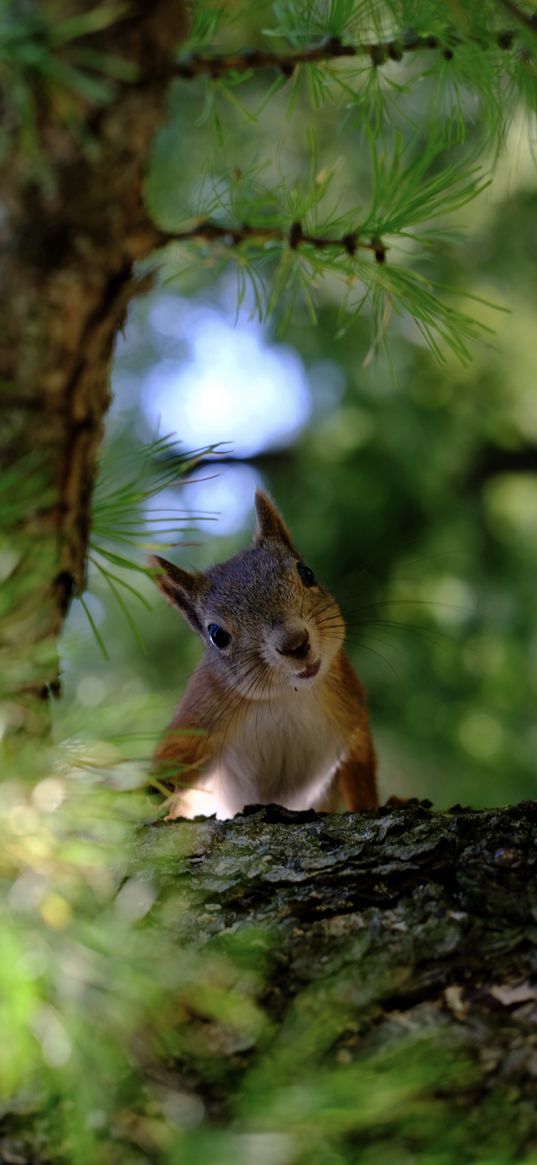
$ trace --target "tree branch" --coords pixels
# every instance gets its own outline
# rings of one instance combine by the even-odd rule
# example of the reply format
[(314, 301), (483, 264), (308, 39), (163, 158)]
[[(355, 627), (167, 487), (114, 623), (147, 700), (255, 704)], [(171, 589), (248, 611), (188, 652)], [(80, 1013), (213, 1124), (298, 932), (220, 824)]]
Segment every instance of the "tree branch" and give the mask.
[[(339, 36), (330, 36), (318, 44), (283, 55), (265, 50), (245, 50), (220, 56), (201, 53), (196, 53), (186, 56), (173, 67), (172, 74), (190, 81), (204, 75), (216, 79), (230, 72), (240, 73), (270, 69), (280, 71), (285, 77), (290, 77), (297, 67), (345, 58), (364, 58), (369, 56), (372, 66), (380, 66), (390, 61), (402, 61), (406, 53), (427, 50), (440, 50), (446, 59), (452, 59), (455, 49), (465, 41), (454, 29), (448, 31), (443, 38), (433, 34), (404, 34), (399, 37), (379, 42), (355, 44), (344, 43)], [(479, 44), (486, 50), (492, 48), (510, 50), (517, 34), (513, 29), (503, 29), (492, 34), (488, 43), (474, 37), (472, 41)], [(509, 8), (515, 15), (515, 9), (509, 0), (502, 0)]]
[(506, 11), (516, 20), (519, 25), (534, 35), (537, 35), (537, 14), (528, 14), (522, 10), (511, 0), (499, 0), (501, 7)]
[[(404, 808), (383, 808), (373, 813), (341, 814), (294, 813), (274, 806), (252, 809), (230, 821), (204, 820), (164, 823), (140, 831), (140, 858), (160, 889), (160, 909), (181, 892), (187, 905), (184, 917), (175, 910), (179, 938), (225, 957), (235, 949), (241, 962), (227, 981), (244, 998), (244, 967), (256, 967), (255, 1000), (268, 1025), (260, 1039), (229, 1037), (228, 1016), (187, 1013), (171, 1085), (183, 1093), (187, 1085), (219, 1130), (231, 1127), (234, 1133), (284, 1129), (291, 1138), (285, 1161), (356, 1160), (433, 1160), (440, 1141), (445, 1162), (492, 1159), (498, 1143), (509, 1145), (520, 1162), (535, 1145), (537, 1122), (535, 1102), (535, 924), (537, 803), (497, 810), (433, 812), (425, 804), (410, 803)], [(376, 1107), (364, 1121), (363, 1074), (373, 1070), (382, 1049), (389, 1058), (382, 1073), (382, 1088), (395, 1087), (394, 1062), (399, 1062), (402, 1081), (414, 1063), (415, 1041), (429, 1049), (417, 1119), (409, 1124), (411, 1097), (403, 1093), (400, 1112)], [(456, 1074), (435, 1081), (433, 1067), (456, 1050)], [(322, 1137), (334, 1156), (316, 1156), (316, 1144)], [(313, 1097), (305, 1120), (304, 1096)], [(280, 1114), (271, 1125), (266, 1113)], [(328, 1125), (322, 1118), (332, 1103)]]
[(476, 460), (470, 469), (468, 476), (468, 484), (473, 489), (481, 486), (492, 477), (503, 474), (524, 473), (537, 473), (537, 445), (524, 445), (516, 449), (503, 449), (491, 444), (486, 444), (480, 450)]
[(334, 238), (322, 235), (314, 235), (303, 230), (302, 224), (298, 221), (293, 222), (289, 229), (258, 226), (243, 224), (239, 226), (225, 225), (207, 219), (199, 222), (193, 227), (181, 232), (159, 232), (157, 246), (163, 246), (172, 242), (184, 242), (202, 240), (210, 242), (221, 241), (227, 246), (239, 246), (247, 241), (262, 244), (271, 242), (289, 246), (290, 250), (296, 250), (303, 245), (310, 246), (320, 250), (337, 249), (344, 251), (351, 257), (360, 249), (372, 252), (377, 263), (385, 263), (388, 248), (380, 239), (362, 240), (359, 236), (359, 230), (351, 231), (340, 237)]
[[(156, 960), (174, 944), (176, 961), (156, 981), (163, 1023), (155, 1032), (150, 1025), (131, 1039), (113, 1124), (115, 1157), (106, 1156), (109, 1128), (103, 1128), (99, 1160), (141, 1161), (162, 1160), (161, 1145), (180, 1146), (170, 1161), (305, 1162), (442, 1162), (447, 1165), (534, 1163), (537, 1138), (536, 1073), (537, 990), (536, 985), (537, 803), (483, 811), (432, 812), (425, 803), (354, 814), (295, 813), (270, 805), (232, 819), (164, 822), (138, 831), (123, 885), (127, 891), (149, 885), (153, 896), (145, 950), (153, 938)], [(58, 1163), (71, 1158), (80, 1122), (70, 1121), (61, 1074), (54, 1074), (44, 1116), (40, 1090), (32, 1113), (31, 1088), (24, 1105), (4, 1104), (0, 1130), (1, 1160)], [(63, 1151), (57, 1156), (51, 1137), (59, 1126)], [(196, 1123), (181, 1125), (183, 1112), (194, 1112)], [(148, 1121), (148, 1095), (156, 1116)]]

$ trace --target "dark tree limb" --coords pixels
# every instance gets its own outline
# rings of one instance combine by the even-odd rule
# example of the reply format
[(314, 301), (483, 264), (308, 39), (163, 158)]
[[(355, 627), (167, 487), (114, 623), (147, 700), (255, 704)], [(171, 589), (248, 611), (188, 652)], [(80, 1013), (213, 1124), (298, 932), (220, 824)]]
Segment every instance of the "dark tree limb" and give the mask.
[[(179, 893), (184, 909), (177, 912), (178, 942), (222, 956), (251, 936), (263, 971), (255, 996), (268, 1021), (269, 1036), (243, 1044), (223, 1022), (194, 1014), (184, 1020), (192, 1034), (169, 1080), (198, 1097), (216, 1126), (288, 1132), (294, 1145), (292, 1103), (281, 1117), (284, 1091), (296, 1086), (316, 1096), (321, 1086), (346, 1097), (344, 1114), (329, 1135), (315, 1110), (301, 1126), (306, 1148), (302, 1160), (314, 1161), (323, 1135), (339, 1161), (358, 1161), (354, 1139), (359, 1134), (360, 1153), (385, 1151), (384, 1160), (434, 1160), (441, 1140), (445, 1162), (523, 1161), (537, 1144), (537, 802), (504, 809), (435, 813), (423, 805), (346, 815), (293, 814), (272, 806), (223, 823), (212, 820), (165, 823), (144, 830), (140, 844), (144, 869), (158, 879), (163, 917), (171, 917), (166, 903)], [(416, 1096), (399, 1112), (376, 1115), (360, 1112), (360, 1089), (382, 1066), (378, 1088), (413, 1072), (424, 1054), (425, 1069), (418, 1091), (421, 1117), (412, 1120)]]
[(243, 244), (252, 244), (260, 246), (271, 244), (288, 247), (293, 250), (308, 246), (318, 250), (339, 250), (352, 258), (357, 250), (364, 250), (371, 253), (378, 263), (385, 263), (388, 248), (380, 239), (365, 239), (360, 237), (360, 227), (339, 237), (332, 237), (325, 235), (312, 234), (304, 230), (300, 221), (293, 222), (288, 228), (248, 224), (228, 225), (205, 219), (200, 221), (190, 228), (181, 232), (169, 232), (159, 231), (158, 236), (158, 245), (163, 246), (169, 243), (198, 241), (212, 243), (220, 243), (224, 246), (239, 246)]
[(508, 473), (537, 473), (537, 446), (528, 444), (514, 449), (505, 449), (489, 443), (483, 446), (477, 451), (477, 455), (468, 472), (468, 482), (472, 488), (480, 487), (492, 477)]
[[(247, 73), (268, 70), (278, 71), (288, 78), (301, 66), (328, 63), (342, 59), (369, 59), (372, 66), (381, 66), (390, 61), (401, 62), (406, 54), (424, 51), (439, 51), (450, 60), (457, 47), (466, 41), (454, 28), (447, 28), (443, 36), (435, 34), (420, 34), (410, 31), (397, 37), (384, 40), (355, 43), (344, 42), (339, 36), (328, 36), (319, 43), (292, 52), (282, 53), (260, 49), (238, 51), (221, 55), (194, 52), (184, 57), (173, 68), (174, 75), (186, 80), (193, 80), (201, 76), (217, 79), (229, 73)], [(485, 51), (492, 49), (508, 50), (512, 48), (516, 33), (511, 29), (507, 28), (490, 32), (489, 39), (470, 38)], [(514, 5), (507, 0), (505, 6), (515, 15)]]
[[(121, 894), (150, 887), (151, 912), (137, 924), (154, 943), (156, 972), (162, 934), (176, 952), (169, 987), (160, 986), (160, 1036), (151, 1029), (134, 1037), (128, 1052), (137, 1083), (128, 1096), (128, 1118), (102, 1132), (102, 1161), (253, 1162), (261, 1159), (288, 1165), (376, 1165), (380, 1162), (455, 1165), (534, 1165), (537, 1140), (537, 810), (536, 802), (499, 810), (432, 812), (425, 803), (354, 814), (291, 813), (271, 805), (222, 823), (207, 818), (141, 827)], [(46, 1114), (12, 1107), (0, 1113), (0, 1159), (26, 1165), (64, 1165), (74, 1157), (68, 1142), (59, 1157), (48, 1142)], [(177, 1125), (153, 1124), (163, 1095), (167, 1111), (178, 1113)], [(162, 1145), (175, 1147), (175, 1155), (161, 1156)], [(52, 1110), (55, 1127), (61, 1127), (61, 1112)]]

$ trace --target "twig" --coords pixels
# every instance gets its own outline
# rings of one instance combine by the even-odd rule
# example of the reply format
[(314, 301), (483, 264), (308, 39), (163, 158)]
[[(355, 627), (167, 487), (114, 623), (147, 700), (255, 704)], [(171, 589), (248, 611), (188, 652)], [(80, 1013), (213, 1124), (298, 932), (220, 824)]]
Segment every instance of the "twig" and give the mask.
[[(171, 70), (173, 75), (190, 80), (205, 74), (215, 79), (229, 72), (243, 73), (253, 70), (275, 69), (289, 78), (297, 67), (340, 58), (356, 58), (369, 56), (373, 66), (380, 66), (390, 60), (401, 61), (406, 53), (425, 50), (441, 50), (446, 59), (451, 59), (457, 46), (464, 44), (464, 39), (454, 29), (446, 31), (443, 37), (432, 34), (418, 34), (408, 33), (393, 39), (372, 43), (346, 44), (337, 36), (330, 36), (317, 45), (283, 55), (265, 50), (245, 50), (221, 56), (196, 53), (182, 59)], [(507, 50), (511, 48), (516, 35), (515, 30), (505, 29), (491, 34), (489, 43), (473, 36), (472, 41), (482, 44), (484, 48), (493, 47)], [(536, 31), (532, 19), (519, 12), (511, 0), (499, 0), (517, 18)]]
[(537, 13), (529, 14), (520, 9), (512, 0), (499, 0), (501, 7), (509, 13), (516, 21), (520, 26), (533, 33), (533, 35), (537, 35)]
[(373, 238), (368, 241), (361, 239), (357, 230), (336, 238), (320, 235), (314, 235), (304, 231), (299, 221), (293, 222), (288, 230), (284, 228), (274, 228), (245, 224), (238, 226), (229, 226), (217, 223), (207, 219), (199, 222), (188, 230), (175, 233), (159, 232), (156, 238), (156, 246), (163, 246), (171, 242), (185, 242), (199, 240), (204, 240), (209, 242), (220, 241), (228, 246), (237, 246), (246, 242), (287, 244), (291, 250), (297, 250), (301, 245), (311, 246), (321, 251), (332, 248), (342, 250), (352, 257), (358, 249), (372, 252), (377, 263), (385, 263), (388, 247), (379, 239)]

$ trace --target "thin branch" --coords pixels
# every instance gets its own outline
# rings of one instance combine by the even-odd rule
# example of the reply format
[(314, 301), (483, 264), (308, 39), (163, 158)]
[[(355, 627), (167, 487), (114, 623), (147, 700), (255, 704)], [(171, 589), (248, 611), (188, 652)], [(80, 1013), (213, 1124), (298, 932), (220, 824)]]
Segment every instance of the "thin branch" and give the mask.
[(492, 477), (508, 473), (536, 474), (537, 470), (537, 445), (526, 444), (516, 449), (503, 449), (491, 444), (485, 444), (479, 451), (476, 459), (468, 471), (467, 484), (473, 488), (481, 486)]
[(238, 246), (245, 242), (287, 244), (291, 250), (297, 250), (301, 245), (311, 246), (318, 250), (335, 249), (342, 250), (352, 257), (358, 249), (371, 252), (378, 263), (384, 263), (388, 249), (382, 240), (374, 238), (368, 241), (360, 239), (358, 230), (349, 232), (337, 238), (311, 234), (304, 231), (299, 221), (292, 222), (290, 229), (248, 225), (232, 226), (220, 224), (207, 219), (199, 222), (188, 230), (177, 232), (158, 232), (156, 239), (156, 246), (162, 246), (172, 242), (184, 242), (202, 240), (210, 242), (219, 241), (228, 246)]
[(537, 36), (537, 13), (529, 14), (520, 9), (512, 0), (499, 0), (501, 7), (506, 11), (516, 20), (519, 25)]
[[(389, 61), (401, 61), (406, 53), (424, 50), (441, 50), (444, 57), (449, 60), (458, 46), (464, 43), (464, 39), (454, 30), (449, 30), (443, 37), (433, 34), (417, 34), (409, 33), (393, 39), (372, 43), (346, 44), (337, 36), (330, 36), (317, 45), (282, 55), (275, 52), (249, 49), (221, 56), (193, 53), (175, 64), (171, 70), (173, 75), (190, 80), (205, 74), (215, 79), (229, 72), (243, 73), (253, 70), (275, 69), (289, 78), (297, 67), (342, 58), (370, 57), (372, 66), (380, 66)], [(491, 47), (508, 50), (512, 47), (516, 34), (514, 30), (504, 29), (491, 34), (490, 42), (474, 37), (470, 39), (486, 49)], [(500, 0), (517, 19), (524, 14), (518, 12), (511, 0)], [(536, 31), (530, 17), (526, 23)]]

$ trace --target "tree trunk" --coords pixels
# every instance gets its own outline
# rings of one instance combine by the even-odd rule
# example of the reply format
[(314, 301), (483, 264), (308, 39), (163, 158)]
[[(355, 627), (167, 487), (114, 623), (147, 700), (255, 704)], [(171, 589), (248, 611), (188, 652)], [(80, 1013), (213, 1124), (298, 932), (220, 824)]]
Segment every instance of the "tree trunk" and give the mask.
[[(143, 207), (142, 189), (152, 138), (162, 118), (172, 55), (184, 29), (184, 6), (180, 0), (137, 1), (126, 6), (128, 16), (104, 31), (84, 38), (84, 46), (125, 60), (134, 68), (137, 80), (119, 85), (112, 102), (99, 110), (79, 106), (80, 124), (75, 136), (59, 121), (52, 96), (36, 91), (40, 106), (39, 142), (51, 181), (34, 181), (28, 157), (20, 150), (12, 154), (0, 185), (0, 277), (3, 305), (0, 332), (0, 455), (3, 513), (9, 530), (0, 563), (0, 582), (9, 579), (9, 609), (0, 608), (0, 695), (6, 702), (5, 727), (40, 732), (44, 719), (37, 696), (46, 696), (57, 684), (56, 642), (72, 595), (83, 588), (95, 465), (109, 398), (109, 370), (115, 335), (133, 291), (132, 263), (152, 251), (158, 236)], [(88, 6), (76, 0), (65, 7), (70, 17)], [(43, 5), (53, 21), (58, 5)]]
[(208, 957), (229, 954), (238, 961), (234, 984), (261, 1009), (267, 1023), (260, 1038), (234, 1031), (233, 1021), (191, 1015), (184, 1040), (186, 1050), (175, 1070), (174, 1086), (202, 1102), (208, 1121), (238, 1137), (262, 1133), (281, 1140), (280, 1154), (266, 1159), (288, 1163), (454, 1163), (522, 1161), (537, 1145), (537, 802), (500, 810), (433, 813), (424, 805), (347, 815), (294, 814), (271, 806), (228, 822), (169, 822), (146, 830), (142, 843), (146, 868), (158, 871), (161, 903), (184, 891), (188, 909), (176, 914), (181, 941), (204, 949)]

